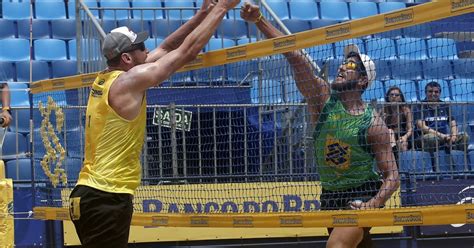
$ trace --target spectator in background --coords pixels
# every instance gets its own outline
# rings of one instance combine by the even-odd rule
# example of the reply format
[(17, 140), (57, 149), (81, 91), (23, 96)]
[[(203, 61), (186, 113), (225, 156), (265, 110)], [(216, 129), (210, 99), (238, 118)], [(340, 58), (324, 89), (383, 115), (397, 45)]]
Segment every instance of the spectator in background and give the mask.
[(8, 127), (12, 119), (10, 105), (10, 93), (9, 88), (7, 83), (1, 83), (0, 85), (1, 91), (1, 95), (2, 111), (0, 115), (0, 122), (2, 127)]
[[(390, 131), (391, 135), (392, 145), (394, 149), (394, 154), (398, 156), (398, 152), (405, 151), (412, 148), (411, 142), (411, 138), (413, 133), (413, 116), (409, 106), (405, 104), (386, 104), (381, 115), (386, 124)], [(388, 89), (385, 95), (385, 101), (388, 103), (405, 103), (405, 99), (403, 93), (399, 87), (393, 86)]]
[(422, 104), (416, 112), (416, 124), (419, 131), (419, 136), (416, 141), (417, 147), (429, 152), (434, 152), (439, 148), (443, 148), (446, 150), (465, 150), (465, 145), (469, 142), (469, 137), (467, 134), (458, 132), (457, 124), (451, 113), (449, 106), (445, 104), (440, 100), (441, 90), (440, 84), (435, 81), (431, 81), (425, 87), (425, 93), (426, 97), (422, 102), (427, 104)]

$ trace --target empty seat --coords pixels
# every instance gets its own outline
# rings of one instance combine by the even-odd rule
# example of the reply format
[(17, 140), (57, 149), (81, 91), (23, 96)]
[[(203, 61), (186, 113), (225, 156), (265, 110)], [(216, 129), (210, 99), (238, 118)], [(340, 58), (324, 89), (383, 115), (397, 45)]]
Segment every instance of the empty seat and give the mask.
[(469, 153), (470, 169), (472, 172), (474, 169), (474, 151), (470, 151)]
[(335, 43), (334, 42), (335, 48), (335, 56), (338, 58), (343, 58), (344, 56), (344, 47), (348, 45), (349, 44), (356, 44), (359, 48), (361, 52), (361, 53), (365, 53), (365, 47), (363, 42), (361, 39), (353, 38), (354, 39), (350, 39), (339, 41)]
[(230, 47), (235, 46), (235, 42), (233, 40), (229, 39), (221, 38), (223, 39), (217, 38), (211, 38), (205, 48), (207, 52), (208, 51), (217, 50), (219, 49), (226, 48)]
[(149, 21), (144, 20), (140, 19), (129, 19), (125, 20), (119, 20), (118, 22), (118, 26), (126, 26), (132, 30), (136, 33), (144, 31), (149, 32), (147, 33), (151, 34), (150, 29), (150, 25)]
[(385, 101), (384, 100), (385, 91), (383, 87), (383, 83), (380, 81), (375, 80), (370, 86), (370, 87), (365, 90), (362, 95), (362, 99), (366, 101), (370, 101), (375, 100), (381, 102)]
[(401, 2), (380, 2), (379, 5), (380, 13), (381, 13), (389, 12), (401, 9), (406, 8), (406, 4)]
[(473, 78), (474, 76), (474, 69), (473, 71), (474, 65), (474, 59), (459, 59), (451, 61), (453, 64), (454, 76), (460, 78)]
[(76, 20), (70, 19), (61, 19), (59, 20), (52, 20), (51, 22), (52, 38), (59, 39), (75, 39), (76, 37)]
[(35, 39), (39, 39), (50, 38), (49, 21), (47, 20), (41, 20), (33, 19), (31, 24), (30, 25), (30, 20), (19, 20), (17, 21), (18, 25), (18, 36), (19, 38), (30, 39), (30, 28), (32, 32), (32, 38)]
[(248, 38), (242, 38), (237, 40), (237, 45), (243, 45), (245, 44), (257, 42), (257, 39), (254, 37), (250, 37)]
[(252, 80), (251, 99), (252, 103), (268, 104), (275, 103), (279, 103), (283, 102), (282, 97), (282, 82), (274, 80), (263, 80), (261, 83), (262, 90), (259, 89), (259, 84), (258, 80)]
[(377, 6), (375, 2), (350, 2), (349, 5), (351, 16), (352, 19), (356, 19), (363, 18), (375, 15), (379, 14), (378, 13)]
[(450, 91), (450, 87), (447, 81), (446, 80), (438, 79), (429, 79), (427, 80), (423, 80), (419, 82), (420, 95), (423, 99), (425, 95), (425, 91), (424, 90), (426, 85), (430, 82), (435, 81), (439, 83), (441, 87), (441, 92), (440, 99), (444, 101), (451, 101)]
[(2, 158), (7, 160), (10, 159), (23, 158), (26, 156), (27, 148), (27, 144), (26, 137), (22, 134), (20, 133), (6, 132), (3, 144), (2, 151)]
[(248, 33), (247, 28), (245, 21), (242, 20), (224, 19), (220, 24), (216, 32), (217, 33), (217, 37), (231, 39), (235, 40), (243, 38), (248, 37)]
[(453, 39), (441, 38), (433, 38), (427, 40), (428, 50), (429, 54), (431, 58), (453, 59), (458, 59), (456, 45), (455, 41)]
[(147, 39), (144, 43), (145, 43), (145, 47), (150, 51), (154, 49), (160, 45), (163, 41), (164, 40), (157, 38), (158, 39), (149, 38), (151, 39)]
[(78, 179), (80, 171), (82, 167), (82, 159), (77, 158), (73, 158), (67, 157), (64, 164), (66, 170), (68, 181), (75, 181)]
[(414, 38), (401, 38), (396, 41), (397, 45), (399, 58), (404, 59), (416, 59), (420, 60), (428, 58), (427, 57), (427, 51), (425, 41), (424, 39)]
[(10, 128), (12, 132), (19, 132), (25, 135), (30, 131), (30, 110), (28, 109), (15, 109), (13, 110), (12, 111), (12, 117), (13, 119)]
[(324, 19), (342, 21), (349, 20), (349, 12), (348, 8), (347, 3), (343, 2), (322, 2), (320, 3), (321, 15), (321, 19)]
[(410, 37), (415, 38), (427, 38), (431, 37), (434, 33), (431, 23), (422, 23), (424, 24), (420, 24), (413, 26), (407, 27), (402, 29), (403, 31), (404, 36), (408, 38)]
[(45, 19), (49, 20), (56, 19), (66, 19), (66, 7), (64, 2), (62, 1), (36, 1), (35, 4), (36, 18), (39, 19)]
[(399, 153), (400, 167), (400, 172), (417, 173), (429, 173), (433, 171), (432, 168), (431, 157), (428, 152), (410, 150), (408, 151), (403, 151)]
[[(110, 1), (101, 1), (101, 7), (106, 9), (103, 10), (101, 15), (103, 19), (107, 20), (117, 20), (130, 19), (132, 15), (131, 14), (131, 10), (129, 9), (122, 9), (125, 8), (130, 8), (129, 1), (121, 1), (117, 0), (113, 1), (108, 0)], [(115, 9), (117, 8), (123, 8), (121, 9)]]
[(390, 61), (391, 66), (392, 76), (395, 79), (403, 79), (418, 80), (422, 79), (423, 75), (423, 71), (422, 69), (421, 62), (418, 60), (406, 59), (396, 59)]
[(77, 61), (75, 60), (64, 60), (62, 61), (52, 61), (51, 65), (52, 69), (52, 78), (64, 77), (69, 76), (76, 75), (77, 73)]
[(28, 40), (24, 39), (21, 39), (10, 38), (6, 39), (1, 39), (0, 42), (0, 61), (25, 61), (30, 60), (30, 45)]
[(452, 162), (453, 170), (456, 172), (460, 172), (469, 171), (470, 169), (469, 160), (468, 162), (469, 155), (464, 152), (465, 151), (455, 150), (451, 150), (450, 153)]
[(50, 78), (49, 72), (50, 70), (47, 62), (45, 61), (41, 61), (33, 60), (30, 65), (30, 63), (30, 61), (24, 61), (18, 62), (16, 63), (17, 75), (17, 80), (19, 81), (26, 82), (30, 82), (30, 66), (32, 67), (31, 82)]
[(149, 10), (139, 9), (142, 8), (161, 8), (161, 1), (138, 0), (132, 0), (133, 14), (133, 18), (138, 19), (148, 20), (163, 19), (163, 10), (161, 9)]
[(21, 158), (23, 159), (18, 159), (7, 161), (5, 167), (6, 165), (6, 176), (7, 178), (11, 178), (14, 180), (31, 180), (32, 176), (31, 165), (31, 159), (27, 158)]
[(8, 84), (10, 92), (11, 106), (14, 107), (29, 107), (30, 103), (28, 91), (28, 86), (24, 83), (9, 82)]
[(337, 20), (333, 20), (321, 19), (319, 20), (311, 20), (310, 23), (312, 29), (315, 29), (332, 25), (339, 23)]
[(451, 81), (452, 93), (452, 95), (455, 101), (474, 101), (474, 79), (470, 78), (459, 78)]
[(396, 46), (394, 40), (389, 38), (371, 38), (373, 39), (368, 39), (366, 40), (367, 50), (367, 54), (374, 60), (382, 59), (387, 60), (395, 59), (396, 57)]
[(42, 39), (38, 40), (35, 40), (34, 43), (35, 59), (38, 60), (45, 60), (49, 61), (56, 60), (65, 60), (67, 59), (67, 55), (66, 44), (64, 40), (54, 39)]
[[(97, 40), (90, 39), (86, 40), (82, 39), (81, 42), (81, 46), (82, 58), (85, 59), (94, 60), (98, 60), (102, 58), (101, 51), (101, 46), (99, 41)], [(77, 43), (75, 39), (68, 41), (69, 58), (72, 60), (77, 60)]]
[(84, 136), (84, 132), (81, 132), (81, 130), (73, 130), (75, 131), (70, 131), (66, 133), (66, 138), (64, 142), (65, 143), (65, 147), (67, 154), (68, 157), (75, 158), (82, 158), (83, 156)]
[(445, 148), (443, 147), (444, 148), (439, 150), (435, 152), (434, 153), (434, 167), (437, 172), (452, 172), (452, 169), (450, 160), (450, 156), (443, 150)]
[(438, 59), (428, 59), (422, 61), (423, 70), (424, 74), (424, 78), (429, 79), (452, 79), (454, 75), (453, 74), (451, 62), (450, 60)]
[(266, 2), (273, 11), (280, 19), (281, 20), (290, 19), (288, 10), (287, 3), (286, 1), (274, 0), (270, 0)]
[(0, 39), (9, 38), (15, 38), (16, 29), (16, 25), (14, 21), (12, 20), (4, 19), (0, 19)]
[(387, 89), (391, 87), (392, 86), (396, 86), (400, 88), (404, 95), (407, 102), (414, 102), (418, 101), (419, 98), (418, 98), (416, 86), (414, 82), (410, 80), (397, 79), (394, 79), (386, 81), (385, 85)]
[(116, 20), (106, 19), (101, 19), (99, 22), (101, 26), (105, 33), (109, 33), (109, 32), (119, 26)]
[(151, 25), (152, 35), (154, 37), (164, 38), (178, 29), (181, 25), (181, 20), (162, 19), (159, 19), (151, 21)]
[[(93, 15), (97, 18), (99, 18), (99, 10), (97, 9), (98, 7), (98, 1), (94, 0), (83, 0), (82, 2), (87, 6)], [(75, 13), (75, 0), (68, 0), (68, 11), (69, 19), (74, 19), (76, 18)], [(82, 11), (82, 15), (86, 15), (85, 14), (84, 10), (81, 9), (80, 14)]]
[(15, 20), (24, 19), (29, 19), (30, 17), (30, 2), (28, 1), (19, 2), (15, 1), (16, 2), (10, 1), (2, 1), (2, 11), (3, 15), (2, 15), (4, 19), (11, 19)]
[(388, 80), (392, 78), (390, 61), (388, 60), (375, 60), (374, 62), (376, 66), (376, 78), (379, 80), (384, 80), (382, 81)]
[(289, 6), (291, 14), (291, 19), (302, 20), (314, 20), (319, 19), (319, 15), (318, 13), (319, 9), (317, 3), (313, 1), (291, 1), (290, 3), (289, 1)]
[(0, 82), (13, 81), (15, 81), (15, 72), (14, 68), (13, 63), (12, 63), (8, 61), (0, 61)]
[(51, 97), (56, 104), (58, 106), (62, 107), (67, 105), (67, 100), (66, 96), (65, 91), (53, 91), (49, 92), (43, 93), (38, 93), (33, 95), (33, 104), (34, 108), (39, 106), (39, 102), (42, 102), (43, 106), (48, 102), (48, 98)]
[(309, 21), (303, 20), (288, 19), (282, 21), (283, 23), (288, 29), (291, 33), (296, 33), (309, 30), (311, 29)]
[(337, 58), (335, 59), (330, 59), (326, 60), (318, 61), (317, 65), (327, 66), (328, 68), (328, 77), (331, 82), (334, 79), (338, 72), (338, 68), (339, 68), (343, 61), (343, 59), (341, 58)]
[(171, 19), (187, 20), (194, 16), (194, 2), (190, 0), (164, 0), (163, 2), (165, 9), (165, 17)]
[(324, 45), (314, 46), (316, 47), (311, 47), (307, 49), (306, 50), (313, 59), (313, 60), (318, 61), (322, 61), (328, 59), (334, 59), (334, 53), (332, 44), (322, 44)]

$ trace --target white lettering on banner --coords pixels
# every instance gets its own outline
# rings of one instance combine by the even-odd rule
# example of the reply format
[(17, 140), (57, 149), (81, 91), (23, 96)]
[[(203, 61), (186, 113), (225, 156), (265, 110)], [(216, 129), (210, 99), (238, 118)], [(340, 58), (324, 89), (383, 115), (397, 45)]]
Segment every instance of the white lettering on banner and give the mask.
[[(460, 200), (460, 201), (455, 204), (457, 205), (467, 203), (474, 203), (474, 197), (466, 197)], [(471, 185), (461, 190), (458, 194), (461, 194), (470, 189), (474, 189), (474, 185)], [(456, 227), (461, 227), (465, 225), (466, 224), (451, 224), (451, 226)]]
[(448, 119), (448, 117), (444, 116), (442, 117), (430, 117), (424, 119), (427, 121), (447, 121)]
[[(180, 109), (175, 109), (175, 113), (176, 129), (181, 130), (183, 129), (190, 132), (192, 117), (192, 113), (193, 112)], [(152, 122), (153, 125), (161, 125), (167, 127), (171, 127), (171, 109), (157, 108), (155, 108), (153, 117)]]

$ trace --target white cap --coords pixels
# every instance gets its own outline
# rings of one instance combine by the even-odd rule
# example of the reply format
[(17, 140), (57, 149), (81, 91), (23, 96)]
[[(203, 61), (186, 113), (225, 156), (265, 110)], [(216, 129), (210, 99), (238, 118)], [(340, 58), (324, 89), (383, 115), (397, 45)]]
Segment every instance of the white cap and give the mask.
[(122, 52), (127, 50), (131, 45), (138, 44), (145, 41), (148, 37), (148, 32), (141, 32), (137, 34), (135, 33), (126, 26), (122, 26), (114, 29), (106, 36), (102, 47), (102, 51), (105, 57), (110, 60), (121, 54)]
[(371, 84), (376, 77), (376, 71), (375, 64), (368, 55), (360, 53), (360, 50), (356, 44), (348, 44), (344, 49), (344, 56), (346, 59), (348, 55), (353, 52), (359, 55), (360, 59), (364, 66), (367, 74), (368, 80), (368, 84), (367, 88), (369, 88)]

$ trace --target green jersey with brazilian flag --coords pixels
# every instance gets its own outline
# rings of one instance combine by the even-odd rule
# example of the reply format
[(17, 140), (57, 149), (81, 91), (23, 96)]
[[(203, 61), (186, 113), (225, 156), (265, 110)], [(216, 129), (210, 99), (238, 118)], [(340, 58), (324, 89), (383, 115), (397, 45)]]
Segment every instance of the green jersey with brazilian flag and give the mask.
[(357, 115), (351, 115), (345, 109), (342, 103), (334, 93), (326, 103), (320, 115), (319, 120), (314, 133), (316, 159), (322, 187), (326, 190), (334, 191), (357, 187), (369, 181), (375, 181), (379, 180), (379, 176), (374, 170), (374, 165), (375, 159), (367, 142), (367, 132), (374, 119), (374, 110), (371, 106), (367, 106), (363, 114)]

